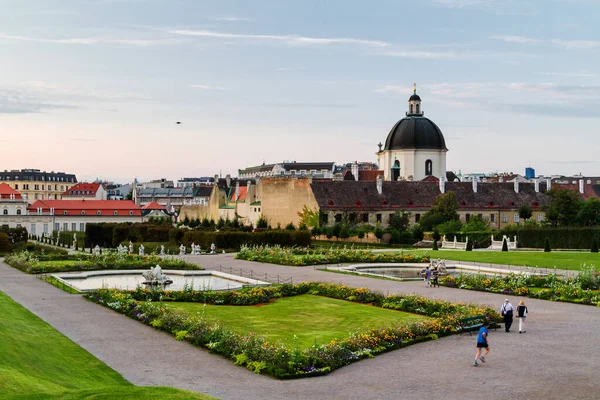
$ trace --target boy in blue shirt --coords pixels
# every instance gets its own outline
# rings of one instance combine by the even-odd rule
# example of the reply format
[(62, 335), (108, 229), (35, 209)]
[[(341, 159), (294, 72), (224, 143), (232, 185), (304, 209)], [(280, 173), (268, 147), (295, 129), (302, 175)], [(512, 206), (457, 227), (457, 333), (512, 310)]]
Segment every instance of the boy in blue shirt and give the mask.
[[(484, 363), (486, 362), (485, 358), (489, 353), (490, 351), (488, 343), (488, 322), (487, 320), (483, 322), (483, 326), (480, 328), (479, 333), (477, 337), (477, 351), (474, 362), (473, 366), (478, 367), (478, 359)], [(481, 356), (482, 349), (485, 348), (485, 354)]]

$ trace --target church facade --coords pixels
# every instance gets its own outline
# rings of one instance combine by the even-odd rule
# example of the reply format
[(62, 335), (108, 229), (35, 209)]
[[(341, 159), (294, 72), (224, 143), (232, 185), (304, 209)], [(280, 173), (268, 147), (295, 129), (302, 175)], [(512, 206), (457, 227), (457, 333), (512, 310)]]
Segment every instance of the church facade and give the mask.
[(438, 126), (432, 121), (424, 116), (420, 97), (416, 92), (416, 83), (413, 94), (409, 99), (407, 115), (396, 123), (389, 133), (384, 144), (379, 143), (379, 150), (376, 154), (380, 168), (384, 171), (384, 180), (389, 181), (396, 181), (400, 180), (419, 181), (431, 176), (438, 178), (446, 177), (446, 146), (444, 137)]

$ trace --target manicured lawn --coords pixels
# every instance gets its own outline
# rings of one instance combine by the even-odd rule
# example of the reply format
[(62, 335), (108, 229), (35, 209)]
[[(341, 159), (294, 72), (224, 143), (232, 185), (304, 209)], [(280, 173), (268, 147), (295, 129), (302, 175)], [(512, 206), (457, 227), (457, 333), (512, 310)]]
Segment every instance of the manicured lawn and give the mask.
[(71, 265), (81, 265), (90, 264), (90, 262), (85, 260), (57, 260), (55, 261), (41, 261), (40, 264), (55, 267)]
[(180, 399), (184, 398), (207, 399), (212, 397), (169, 388), (135, 387), (116, 372), (61, 334), (0, 291), (0, 310), (2, 310), (0, 320), (0, 399), (13, 397), (29, 399), (106, 399), (113, 398), (128, 399), (141, 398)]
[(324, 344), (335, 338), (342, 339), (352, 332), (364, 331), (370, 328), (386, 327), (403, 322), (412, 322), (428, 318), (419, 315), (386, 309), (313, 295), (302, 295), (291, 297), (281, 298), (272, 303), (256, 306), (232, 306), (204, 305), (200, 303), (187, 303), (183, 302), (167, 303), (168, 307), (193, 313), (204, 313), (208, 317), (221, 321), (223, 325), (228, 327), (241, 334), (248, 334), (252, 332), (256, 335), (263, 336), (272, 341), (278, 340), (292, 347), (296, 344), (293, 336), (297, 336), (297, 344), (301, 347), (309, 347), (315, 343)]
[(469, 252), (465, 251), (445, 250), (418, 250), (410, 251), (408, 250), (404, 253), (413, 253), (421, 255), (426, 253), (433, 258), (438, 258), (451, 260), (472, 261), (484, 263), (501, 264), (536, 267), (541, 268), (553, 268), (574, 270), (578, 270), (582, 264), (593, 265), (600, 267), (600, 253), (582, 252), (534, 252), (516, 251), (512, 252), (488, 251), (475, 251)]

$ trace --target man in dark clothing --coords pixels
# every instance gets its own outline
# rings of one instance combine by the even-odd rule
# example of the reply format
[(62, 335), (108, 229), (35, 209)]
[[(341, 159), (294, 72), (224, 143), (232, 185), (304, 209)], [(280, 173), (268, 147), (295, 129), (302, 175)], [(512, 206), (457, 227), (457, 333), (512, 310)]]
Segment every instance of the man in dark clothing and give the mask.
[(505, 329), (506, 332), (510, 332), (510, 328), (512, 324), (513, 320), (513, 316), (514, 308), (512, 304), (510, 303), (508, 299), (505, 299), (505, 301), (501, 308), (501, 315), (502, 315), (504, 319)]

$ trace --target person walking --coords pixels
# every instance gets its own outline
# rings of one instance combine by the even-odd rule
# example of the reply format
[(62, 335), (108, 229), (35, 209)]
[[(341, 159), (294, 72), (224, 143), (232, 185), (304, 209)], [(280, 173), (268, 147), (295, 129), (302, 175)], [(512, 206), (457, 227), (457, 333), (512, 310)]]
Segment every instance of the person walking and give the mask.
[(504, 303), (501, 308), (501, 315), (502, 315), (504, 319), (505, 329), (506, 332), (510, 332), (510, 328), (513, 322), (513, 318), (514, 306), (510, 303), (508, 299), (505, 299)]
[(425, 282), (427, 287), (430, 287), (431, 285), (430, 281), (431, 279), (431, 271), (429, 267), (430, 266), (427, 266), (425, 272)]
[[(476, 343), (477, 350), (473, 365), (475, 367), (479, 367), (478, 360), (484, 363), (486, 362), (486, 356), (489, 354), (490, 350), (488, 342), (488, 321), (486, 320), (483, 324), (479, 331), (477, 338), (477, 345)], [(481, 352), (485, 347), (485, 352), (482, 356)]]
[(439, 287), (439, 270), (437, 266), (436, 265), (433, 269), (432, 274), (432, 286), (435, 287)]
[(528, 310), (523, 300), (521, 300), (517, 308), (517, 317), (519, 321), (519, 333), (525, 333), (525, 320), (528, 314)]

